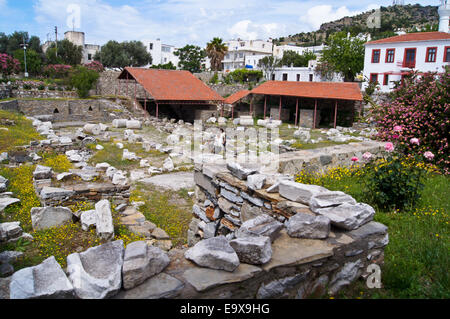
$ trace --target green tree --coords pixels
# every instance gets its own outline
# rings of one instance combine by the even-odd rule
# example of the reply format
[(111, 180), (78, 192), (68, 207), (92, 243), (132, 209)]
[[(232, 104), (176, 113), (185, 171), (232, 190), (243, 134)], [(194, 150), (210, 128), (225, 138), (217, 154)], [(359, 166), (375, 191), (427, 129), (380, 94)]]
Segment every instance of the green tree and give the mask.
[[(41, 74), (42, 70), (42, 60), (41, 55), (32, 49), (27, 49), (26, 52), (27, 71), (32, 75), (37, 75)], [(20, 62), (21, 70), (21, 71), (25, 71), (24, 55), (24, 51), (23, 49), (19, 49), (14, 52), (14, 58), (18, 60)]]
[(8, 42), (8, 37), (5, 33), (1, 32), (0, 33), (0, 53), (5, 53), (7, 52)]
[(350, 82), (354, 81), (355, 76), (363, 70), (364, 64), (364, 57), (365, 51), (364, 44), (367, 40), (356, 37), (349, 37), (342, 31), (331, 36), (330, 37), (327, 43), (327, 47), (323, 51), (321, 61), (326, 62), (337, 72), (342, 74), (345, 82)]
[(179, 57), (180, 60), (178, 65), (181, 69), (190, 71), (192, 73), (199, 73), (201, 70), (203, 62), (206, 56), (206, 51), (197, 46), (191, 45), (186, 45), (186, 46), (175, 51), (174, 54)]
[(147, 51), (145, 45), (140, 41), (132, 41), (128, 42), (125, 42), (121, 44), (125, 53), (129, 59), (129, 66), (136, 67), (144, 66), (152, 63), (152, 59), (151, 55)]
[(172, 70), (176, 70), (176, 66), (171, 62), (170, 62), (166, 64), (164, 64), (154, 65), (149, 68), (153, 69), (161, 69)]
[(228, 50), (227, 46), (223, 43), (221, 38), (219, 38), (215, 37), (211, 42), (207, 43), (207, 46), (206, 51), (207, 55), (210, 59), (211, 63), (211, 69), (215, 71), (221, 71), (223, 68), (222, 60), (223, 62), (224, 57)]
[(125, 42), (121, 43), (114, 41), (108, 41), (94, 57), (94, 60), (100, 61), (105, 67), (116, 68), (122, 69), (128, 66), (138, 67), (153, 63), (151, 55), (147, 52), (145, 47), (142, 42), (138, 41)]
[(87, 98), (89, 95), (89, 91), (93, 88), (97, 81), (99, 77), (99, 73), (93, 70), (89, 70), (89, 69), (83, 66), (78, 66), (73, 73), (71, 77), (71, 85), (76, 88), (77, 93), (80, 98)]
[(279, 67), (281, 63), (280, 59), (277, 58), (273, 56), (266, 56), (259, 61), (258, 65), (263, 71), (265, 75), (267, 80), (271, 80), (276, 67)]
[(47, 64), (63, 64), (75, 66), (80, 64), (83, 56), (83, 46), (78, 46), (66, 39), (62, 40), (63, 41), (58, 41), (56, 50), (56, 44), (54, 43), (50, 46), (46, 53)]
[(286, 66), (303, 67), (307, 67), (310, 60), (314, 60), (316, 59), (316, 55), (312, 52), (310, 51), (306, 51), (306, 52), (302, 54), (298, 54), (297, 52), (290, 50), (283, 52), (283, 57), (281, 60), (281, 65)]

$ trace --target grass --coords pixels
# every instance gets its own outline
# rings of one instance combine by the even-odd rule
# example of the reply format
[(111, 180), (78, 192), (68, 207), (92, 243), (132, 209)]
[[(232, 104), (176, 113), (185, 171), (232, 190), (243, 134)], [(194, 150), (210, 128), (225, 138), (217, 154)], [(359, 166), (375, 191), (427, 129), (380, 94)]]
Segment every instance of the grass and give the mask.
[[(43, 138), (36, 131), (32, 125), (32, 122), (24, 117), (24, 116), (14, 112), (0, 110), (0, 127), (9, 129), (7, 130), (1, 130), (0, 139), (0, 152), (7, 152), (12, 150), (18, 146), (28, 145), (31, 141), (36, 140), (40, 140)], [(9, 120), (14, 121), (15, 125), (2, 125), (4, 120)]]
[(160, 228), (166, 231), (172, 241), (174, 246), (184, 245), (187, 241), (187, 231), (192, 218), (192, 209), (193, 201), (188, 195), (188, 190), (183, 189), (177, 192), (164, 190), (162, 191), (150, 186), (138, 183), (136, 188), (132, 191), (130, 201), (144, 201), (145, 205), (141, 206), (139, 209), (147, 219), (155, 224)]
[[(338, 298), (450, 298), (450, 280), (448, 272), (450, 265), (448, 252), (450, 247), (449, 234), (449, 220), (448, 213), (450, 209), (450, 178), (442, 175), (428, 173), (421, 199), (416, 208), (404, 211), (376, 212), (374, 219), (388, 226), (390, 242), (385, 249), (385, 262), (381, 269), (383, 287), (379, 289), (368, 289), (364, 281), (359, 281), (339, 293)], [(363, 180), (353, 174), (350, 168), (342, 168), (334, 170), (322, 177), (309, 177), (304, 173), (299, 176), (298, 180), (302, 182), (322, 185), (331, 190), (340, 190), (352, 195), (357, 201), (364, 201), (365, 197)]]

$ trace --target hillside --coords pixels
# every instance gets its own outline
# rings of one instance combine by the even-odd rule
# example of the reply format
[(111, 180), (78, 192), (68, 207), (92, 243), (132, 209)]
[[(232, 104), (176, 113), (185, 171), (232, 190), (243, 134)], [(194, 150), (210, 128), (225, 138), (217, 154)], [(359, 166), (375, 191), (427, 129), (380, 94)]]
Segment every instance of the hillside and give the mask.
[(380, 8), (381, 15), (381, 29), (369, 29), (367, 26), (367, 20), (369, 16), (375, 12), (375, 10), (365, 12), (355, 16), (343, 18), (335, 21), (322, 24), (319, 30), (314, 32), (300, 33), (281, 38), (274, 40), (279, 44), (283, 44), (294, 43), (301, 46), (318, 45), (325, 42), (329, 35), (341, 31), (349, 32), (353, 35), (360, 33), (370, 33), (373, 39), (379, 39), (395, 35), (394, 31), (399, 31), (412, 32), (437, 30), (439, 19), (437, 10), (438, 6), (423, 6), (417, 4), (413, 5), (398, 5)]

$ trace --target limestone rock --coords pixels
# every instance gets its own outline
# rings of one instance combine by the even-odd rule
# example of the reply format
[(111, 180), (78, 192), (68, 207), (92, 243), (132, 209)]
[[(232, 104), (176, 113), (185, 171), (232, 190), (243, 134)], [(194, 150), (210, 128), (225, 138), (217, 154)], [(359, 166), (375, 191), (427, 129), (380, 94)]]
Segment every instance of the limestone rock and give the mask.
[(72, 176), (73, 176), (73, 173), (67, 172), (62, 173), (58, 174), (56, 178), (57, 178), (57, 181), (62, 181), (67, 179)]
[(163, 230), (160, 228), (155, 228), (152, 232), (152, 237), (159, 240), (165, 240), (170, 239), (169, 235)]
[(49, 206), (47, 207), (36, 207), (32, 208), (30, 213), (31, 217), (32, 225), (34, 230), (42, 230), (58, 226), (60, 226), (72, 221), (73, 214), (70, 208), (64, 207), (53, 207)]
[(265, 236), (259, 236), (257, 237), (250, 237), (238, 238), (230, 241), (230, 245), (236, 252), (239, 258), (240, 262), (250, 264), (256, 265), (263, 264), (267, 263), (271, 258), (272, 254), (271, 243), (270, 238)]
[(304, 204), (308, 204), (312, 197), (317, 195), (328, 190), (320, 186), (314, 185), (308, 185), (290, 181), (282, 180), (279, 185), (279, 192), (281, 196), (288, 199), (292, 201), (299, 202)]
[(83, 232), (84, 231), (88, 231), (91, 226), (95, 226), (96, 224), (97, 217), (96, 212), (96, 210), (92, 210), (83, 212), (82, 213), (80, 217), (80, 220)]
[(126, 128), (127, 124), (127, 120), (125, 119), (114, 119), (112, 123), (113, 127), (118, 128)]
[(7, 207), (16, 203), (20, 202), (20, 199), (5, 197), (0, 197), (0, 213)]
[(342, 205), (335, 207), (316, 209), (316, 213), (320, 215), (328, 217), (331, 221), (331, 223), (337, 227), (342, 228), (348, 230), (352, 230), (358, 228), (372, 220), (375, 213), (375, 210), (370, 206), (366, 204), (360, 203), (353, 205), (346, 203), (342, 204)]
[(132, 289), (120, 292), (116, 297), (120, 299), (167, 299), (175, 297), (184, 288), (184, 283), (177, 279), (171, 276), (164, 273), (161, 273), (150, 278), (140, 285)]
[(266, 214), (261, 214), (263, 215), (258, 216), (243, 223), (239, 229), (237, 230), (235, 234), (237, 238), (250, 237), (266, 236), (270, 237), (272, 243), (276, 239), (279, 233), (283, 227), (283, 224), (277, 221), (272, 217)]
[(262, 174), (255, 174), (247, 177), (247, 185), (249, 188), (253, 190), (257, 190), (262, 189), (264, 185), (266, 180), (266, 176)]
[(74, 298), (74, 288), (61, 267), (53, 256), (43, 261), (40, 265), (22, 269), (13, 274), (10, 286), (10, 299), (39, 299), (43, 298), (48, 299), (61, 299)]
[(130, 120), (128, 121), (127, 121), (126, 125), (127, 129), (142, 129), (142, 122), (137, 120)]
[(286, 226), (289, 236), (299, 238), (320, 239), (324, 239), (328, 237), (330, 230), (330, 221), (327, 217), (323, 216), (314, 216), (307, 214), (301, 213), (297, 213), (286, 222)]
[(100, 126), (97, 124), (87, 124), (83, 127), (83, 131), (88, 134), (97, 135), (101, 134), (102, 131)]
[(139, 160), (139, 159), (136, 155), (135, 153), (131, 152), (128, 151), (128, 149), (124, 149), (123, 152), (122, 160), (123, 158), (123, 160), (127, 160), (132, 161)]
[(13, 263), (15, 262), (25, 254), (23, 252), (13, 251), (5, 251), (0, 253), (0, 264), (5, 263)]
[(22, 235), (23, 231), (21, 227), (20, 226), (20, 222), (8, 222), (6, 223), (1, 223), (0, 226), (0, 242), (4, 241), (8, 241), (12, 239), (18, 238)]
[(111, 210), (110, 202), (107, 200), (103, 200), (95, 204), (96, 218), (96, 231), (98, 236), (103, 239), (109, 240), (114, 238), (114, 228)]
[(145, 241), (137, 241), (129, 244), (126, 249), (125, 252), (123, 267), (122, 271), (123, 277), (123, 285), (125, 289), (131, 289), (139, 285), (149, 278), (158, 274), (164, 270), (169, 264), (170, 260), (166, 253), (159, 248), (147, 245)]
[(186, 251), (184, 255), (186, 259), (188, 259), (200, 266), (208, 268), (228, 271), (232, 272), (240, 265), (239, 259), (236, 253), (230, 245), (227, 239), (223, 236), (202, 240), (193, 247)]
[(54, 200), (61, 199), (72, 196), (74, 193), (73, 191), (61, 188), (59, 188), (44, 186), (46, 187), (43, 187), (40, 193), (42, 199), (50, 199)]
[(9, 180), (0, 175), (0, 192), (5, 192), (7, 189), (9, 182)]
[(170, 172), (174, 170), (175, 169), (174, 164), (171, 158), (169, 156), (163, 163), (163, 167), (164, 171), (168, 171)]
[(33, 178), (36, 180), (49, 179), (52, 177), (52, 173), (53, 171), (51, 167), (41, 166), (42, 165), (37, 165), (34, 172), (33, 173)]
[(122, 285), (122, 271), (124, 251), (123, 241), (119, 240), (88, 249), (85, 252), (72, 254), (67, 257), (67, 272), (75, 290), (76, 295), (82, 299), (103, 299), (111, 297), (118, 293)]
[(332, 295), (336, 294), (341, 288), (350, 284), (359, 277), (361, 273), (361, 269), (363, 266), (362, 260), (358, 260), (354, 262), (349, 262), (344, 265), (341, 270), (336, 273), (331, 280), (329, 286), (329, 293)]
[(309, 205), (312, 211), (316, 212), (317, 209), (340, 205), (346, 203), (353, 205), (357, 203), (355, 199), (351, 196), (339, 191), (330, 191), (326, 192), (320, 193), (311, 198)]
[(246, 168), (242, 167), (239, 163), (230, 163), (226, 165), (228, 169), (232, 174), (233, 175), (242, 180), (246, 180), (248, 176), (257, 172), (257, 169), (253, 168)]

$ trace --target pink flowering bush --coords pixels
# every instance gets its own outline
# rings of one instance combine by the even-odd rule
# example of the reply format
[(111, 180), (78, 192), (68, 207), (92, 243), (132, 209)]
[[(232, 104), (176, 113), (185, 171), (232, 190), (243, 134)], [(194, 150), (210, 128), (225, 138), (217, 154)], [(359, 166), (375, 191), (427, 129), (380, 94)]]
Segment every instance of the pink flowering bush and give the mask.
[(11, 74), (18, 73), (20, 70), (20, 62), (16, 59), (8, 55), (9, 54), (0, 53), (0, 72), (3, 76), (3, 78), (8, 78)]
[(50, 78), (65, 78), (69, 76), (69, 72), (73, 69), (70, 65), (60, 65), (54, 64), (56, 65), (47, 65), (44, 69), (43, 71), (44, 75)]
[(428, 73), (421, 76), (414, 74), (404, 80), (403, 85), (397, 87), (392, 93), (393, 101), (373, 108), (371, 116), (377, 121), (379, 128), (378, 138), (385, 141), (396, 141), (396, 148), (401, 152), (408, 155), (424, 154), (427, 150), (433, 153), (435, 163), (446, 174), (450, 173), (449, 141), (450, 121), (450, 68), (446, 67), (444, 74)]
[(95, 71), (99, 73), (104, 71), (104, 67), (101, 62), (95, 61), (93, 61), (88, 64), (87, 64), (84, 66), (90, 70), (91, 70)]
[[(398, 151), (398, 141), (396, 146), (391, 142), (386, 142), (385, 147), (387, 156), (377, 160), (370, 161), (372, 154), (368, 153), (363, 154), (363, 158), (366, 162), (363, 167), (362, 179), (366, 185), (368, 191), (364, 195), (366, 200), (372, 204), (382, 210), (386, 210), (397, 209), (401, 210), (414, 207), (421, 197), (421, 193), (424, 186), (423, 181), (423, 176), (427, 166), (424, 165), (424, 159), (431, 162), (435, 156), (432, 152), (428, 151), (422, 154), (417, 152), (415, 156), (410, 155), (406, 155)], [(409, 147), (413, 148), (417, 148), (420, 144), (417, 138), (412, 138), (409, 142)]]

